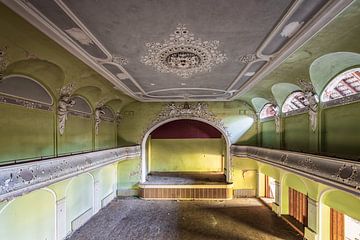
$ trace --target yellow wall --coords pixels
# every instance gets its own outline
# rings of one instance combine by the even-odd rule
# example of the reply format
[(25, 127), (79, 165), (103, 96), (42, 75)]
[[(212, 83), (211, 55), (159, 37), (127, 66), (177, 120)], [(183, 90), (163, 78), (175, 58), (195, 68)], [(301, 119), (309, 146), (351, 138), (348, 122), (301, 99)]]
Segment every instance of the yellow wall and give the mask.
[(224, 151), (224, 140), (220, 139), (151, 139), (151, 150), (150, 171), (180, 172), (205, 171), (223, 171), (223, 164), (222, 155)]

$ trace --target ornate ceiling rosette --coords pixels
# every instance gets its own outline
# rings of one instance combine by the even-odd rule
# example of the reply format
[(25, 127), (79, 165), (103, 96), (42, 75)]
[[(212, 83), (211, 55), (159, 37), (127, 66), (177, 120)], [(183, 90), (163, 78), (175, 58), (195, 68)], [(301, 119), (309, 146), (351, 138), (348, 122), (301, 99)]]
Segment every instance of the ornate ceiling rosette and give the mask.
[(165, 73), (173, 73), (183, 78), (188, 78), (197, 73), (204, 72), (210, 72), (215, 65), (223, 63), (227, 60), (226, 55), (218, 50), (220, 42), (216, 40), (210, 41), (203, 41), (199, 38), (195, 39), (194, 35), (183, 24), (179, 24), (174, 32), (168, 36), (170, 37), (161, 43), (157, 42), (150, 42), (145, 44), (148, 50), (148, 54), (141, 57), (141, 62), (146, 65), (153, 66), (157, 71)]

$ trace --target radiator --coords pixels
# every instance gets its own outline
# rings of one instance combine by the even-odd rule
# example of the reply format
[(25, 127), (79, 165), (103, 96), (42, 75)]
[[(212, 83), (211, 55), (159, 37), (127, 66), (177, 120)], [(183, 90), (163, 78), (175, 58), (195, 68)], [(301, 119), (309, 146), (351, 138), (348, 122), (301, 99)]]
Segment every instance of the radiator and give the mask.
[(81, 227), (84, 224), (92, 217), (93, 213), (93, 209), (91, 208), (88, 209), (88, 210), (83, 213), (78, 217), (71, 222), (71, 230), (74, 231)]
[(234, 198), (244, 198), (255, 197), (256, 195), (256, 190), (254, 189), (235, 189), (233, 194), (234, 196)]

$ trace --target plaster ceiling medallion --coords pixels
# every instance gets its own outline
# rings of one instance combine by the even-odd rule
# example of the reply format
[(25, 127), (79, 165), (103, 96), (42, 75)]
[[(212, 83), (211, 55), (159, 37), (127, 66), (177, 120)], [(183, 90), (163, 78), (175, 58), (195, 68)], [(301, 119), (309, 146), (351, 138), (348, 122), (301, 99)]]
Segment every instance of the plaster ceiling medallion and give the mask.
[(113, 56), (112, 60), (113, 62), (118, 64), (122, 66), (124, 66), (128, 64), (128, 60), (126, 58), (119, 56)]
[(218, 50), (220, 42), (216, 40), (210, 41), (203, 41), (199, 38), (195, 39), (194, 35), (184, 26), (186, 25), (179, 24), (174, 32), (168, 36), (170, 37), (161, 43), (157, 42), (149, 42), (145, 44), (148, 50), (148, 54), (141, 57), (141, 62), (147, 65), (152, 66), (159, 72), (175, 74), (182, 78), (188, 78), (197, 73), (206, 72), (210, 72), (215, 65), (223, 63), (227, 60), (226, 55)]
[(95, 43), (79, 28), (71, 28), (64, 31), (80, 43), (84, 45), (90, 46), (88, 45), (93, 44)]
[(250, 63), (256, 60), (257, 58), (255, 54), (246, 54), (248, 55), (244, 55), (239, 58), (239, 62), (246, 64)]

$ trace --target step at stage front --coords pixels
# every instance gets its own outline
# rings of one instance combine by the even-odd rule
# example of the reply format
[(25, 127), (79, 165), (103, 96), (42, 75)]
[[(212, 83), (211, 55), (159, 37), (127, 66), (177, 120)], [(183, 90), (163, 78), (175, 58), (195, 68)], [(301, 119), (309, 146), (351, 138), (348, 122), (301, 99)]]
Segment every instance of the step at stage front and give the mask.
[(147, 200), (225, 200), (232, 199), (233, 195), (233, 183), (226, 183), (226, 176), (222, 173), (195, 173), (163, 172), (159, 172), (155, 173), (150, 173), (147, 177), (147, 181), (139, 185), (140, 189), (139, 194), (140, 197)]

